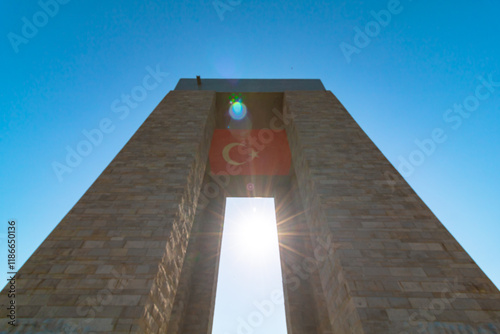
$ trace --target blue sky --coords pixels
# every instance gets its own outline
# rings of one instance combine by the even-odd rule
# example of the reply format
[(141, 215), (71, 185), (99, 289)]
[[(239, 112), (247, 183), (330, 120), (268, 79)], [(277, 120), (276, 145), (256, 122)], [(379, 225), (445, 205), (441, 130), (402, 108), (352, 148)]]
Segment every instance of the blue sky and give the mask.
[(226, 334), (241, 333), (264, 334), (270, 333), (279, 334), (287, 334), (285, 317), (283, 283), (280, 262), (274, 198), (227, 198), (221, 249), (214, 315), (213, 334)]
[[(211, 1), (60, 1), (57, 9), (34, 2), (4, 2), (0, 3), (1, 54), (0, 109), (0, 215), (5, 231), (8, 218), (18, 220), (19, 264), (23, 263), (89, 187), (166, 94), (174, 88), (179, 78), (200, 75), (205, 78), (318, 78), (335, 94), (388, 159), (403, 173), (408, 182), (496, 285), (500, 286), (500, 210), (500, 177), (498, 172), (500, 135), (500, 84), (483, 87), (482, 78), (500, 82), (500, 54), (498, 16), (500, 4), (492, 0), (474, 1), (387, 1), (274, 1), (222, 0), (216, 3), (227, 11), (219, 13)], [(105, 118), (112, 128), (82, 161), (59, 179), (53, 169), (54, 162), (64, 162), (68, 148), (73, 149), (85, 138), (81, 131), (96, 129)], [(141, 85), (149, 69), (167, 73), (158, 78), (156, 86), (131, 107), (128, 114), (118, 113), (112, 104)], [(453, 106), (465, 103), (471, 111), (459, 111)], [(402, 159), (413, 165), (411, 173), (401, 163)], [(39, 14), (45, 6), (52, 15)], [(428, 145), (421, 150), (415, 141)], [(379, 12), (391, 14), (390, 20)], [(358, 30), (369, 34), (356, 36)], [(4, 253), (5, 239), (0, 239)], [(381, 23), (373, 24), (376, 15)]]

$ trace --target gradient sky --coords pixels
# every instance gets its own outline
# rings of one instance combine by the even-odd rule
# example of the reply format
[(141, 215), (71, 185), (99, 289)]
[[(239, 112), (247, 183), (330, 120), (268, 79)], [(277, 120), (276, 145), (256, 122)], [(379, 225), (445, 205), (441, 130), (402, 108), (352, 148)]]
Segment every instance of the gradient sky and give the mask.
[[(0, 3), (1, 54), (0, 109), (0, 197), (1, 231), (6, 231), (8, 218), (18, 220), (19, 264), (24, 262), (90, 186), (165, 95), (174, 88), (179, 78), (287, 78), (318, 78), (335, 94), (388, 159), (403, 173), (407, 181), (491, 279), (500, 287), (500, 179), (498, 166), (500, 162), (500, 85), (481, 88), (482, 77), (500, 81), (499, 3), (493, 0), (465, 1), (420, 1), (401, 0), (398, 6), (392, 1), (275, 1), (219, 0), (219, 13), (212, 1), (67, 1), (56, 10), (51, 6), (52, 16), (40, 14), (42, 7), (37, 1)], [(85, 138), (81, 131), (97, 128), (103, 119), (110, 119), (113, 129), (87, 156), (59, 180), (53, 169), (54, 162), (64, 163), (67, 147), (74, 149)], [(125, 114), (116, 112), (123, 94), (130, 94), (134, 87), (141, 85), (149, 69), (165, 72), (151, 90)], [(428, 156), (418, 152), (416, 141), (427, 142), (437, 128), (441, 141), (428, 149)], [(401, 165), (401, 159), (410, 160), (420, 163), (408, 174)], [(391, 18), (380, 16), (382, 26), (371, 23), (381, 10), (392, 11)], [(474, 110), (460, 115), (454, 106), (465, 102)], [(1, 253), (5, 252), (5, 235), (0, 233)], [(368, 30), (371, 37), (356, 36), (357, 32)], [(474, 105), (476, 93), (485, 99)], [(35, 19), (40, 28), (28, 29)]]

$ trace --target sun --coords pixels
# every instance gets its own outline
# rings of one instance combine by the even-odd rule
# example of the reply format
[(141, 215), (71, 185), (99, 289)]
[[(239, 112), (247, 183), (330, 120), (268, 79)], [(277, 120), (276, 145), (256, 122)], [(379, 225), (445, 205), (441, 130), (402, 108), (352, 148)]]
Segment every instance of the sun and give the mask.
[(237, 244), (238, 249), (245, 258), (249, 259), (262, 260), (266, 258), (266, 255), (269, 255), (273, 248), (274, 243), (277, 243), (277, 229), (275, 220), (268, 216), (262, 214), (254, 207), (251, 213), (242, 219), (238, 224), (236, 232)]

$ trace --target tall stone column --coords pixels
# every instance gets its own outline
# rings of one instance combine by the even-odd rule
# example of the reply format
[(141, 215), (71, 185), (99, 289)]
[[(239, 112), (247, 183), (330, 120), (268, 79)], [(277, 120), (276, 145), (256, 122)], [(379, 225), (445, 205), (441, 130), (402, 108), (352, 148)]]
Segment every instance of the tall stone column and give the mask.
[(312, 248), (312, 242), (313, 234), (306, 218), (294, 173), (286, 184), (275, 186), (275, 200), (283, 283), (284, 297), (288, 334), (332, 334), (331, 325), (327, 319), (324, 295), (319, 278), (319, 270), (322, 261), (326, 260), (329, 249), (328, 242), (319, 239), (320, 247)]
[[(424, 333), (442, 330), (448, 333), (459, 333), (462, 329), (472, 333), (497, 333), (500, 329), (500, 294), (498, 290), (376, 147), (330, 91), (294, 91), (285, 93), (284, 102), (285, 112), (292, 116), (286, 127), (306, 218), (318, 237), (325, 236), (332, 239), (332, 251), (328, 260), (320, 263), (320, 279), (325, 296), (329, 320), (334, 333)], [(386, 171), (398, 175), (393, 185), (389, 185), (385, 175)]]
[[(97, 333), (154, 333), (165, 332), (175, 296), (208, 157), (208, 152), (214, 127), (215, 91), (172, 91), (162, 101), (100, 176), (18, 272), (17, 314), (19, 327), (13, 329), (2, 319), (0, 330), (21, 333), (30, 333), (38, 331), (72, 333), (92, 332)], [(1, 296), (3, 302), (7, 300), (5, 288)]]
[(207, 197), (199, 201), (199, 205), (202, 209), (198, 208), (196, 214), (181, 275), (180, 282), (174, 305), (175, 316), (171, 318), (168, 333), (197, 334), (210, 334), (212, 331), (220, 254), (226, 199), (225, 189), (220, 186), (214, 194), (206, 190), (215, 185), (212, 178), (207, 172), (202, 187), (202, 194)]

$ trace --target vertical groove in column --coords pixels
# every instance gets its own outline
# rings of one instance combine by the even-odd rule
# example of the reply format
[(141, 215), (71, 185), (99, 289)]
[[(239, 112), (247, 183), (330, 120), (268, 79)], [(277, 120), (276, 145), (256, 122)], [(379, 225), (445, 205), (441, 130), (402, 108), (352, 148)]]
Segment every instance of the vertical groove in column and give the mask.
[[(174, 92), (180, 96), (178, 101), (180, 105), (176, 105), (176, 114), (171, 116), (179, 119), (178, 127), (182, 128), (192, 126), (190, 131), (197, 136), (191, 139), (196, 149), (185, 151), (174, 158), (183, 162), (187, 157), (193, 160), (187, 179), (187, 183), (181, 198), (177, 205), (177, 211), (173, 223), (171, 233), (166, 245), (166, 250), (159, 265), (159, 270), (154, 281), (146, 304), (145, 313), (141, 325), (148, 333), (164, 333), (168, 332), (168, 326), (186, 253), (191, 230), (193, 224), (198, 202), (198, 198), (206, 170), (206, 164), (208, 160), (208, 153), (215, 124), (215, 95), (212, 91), (207, 94), (199, 94), (200, 104), (204, 98), (205, 105), (197, 111), (187, 112), (182, 108), (184, 104), (192, 103), (193, 97), (182, 95), (191, 93)], [(177, 145), (188, 141), (188, 138), (176, 137)]]
[(293, 175), (287, 185), (277, 188), (275, 197), (281, 264), (284, 283), (285, 306), (287, 321), (288, 333), (295, 334), (305, 334), (328, 333), (328, 327), (321, 323), (320, 311), (317, 306), (322, 306), (320, 299), (324, 296), (315, 296), (314, 291), (319, 282), (316, 275), (318, 270), (318, 263), (311, 245), (310, 231), (307, 225), (295, 178)]

